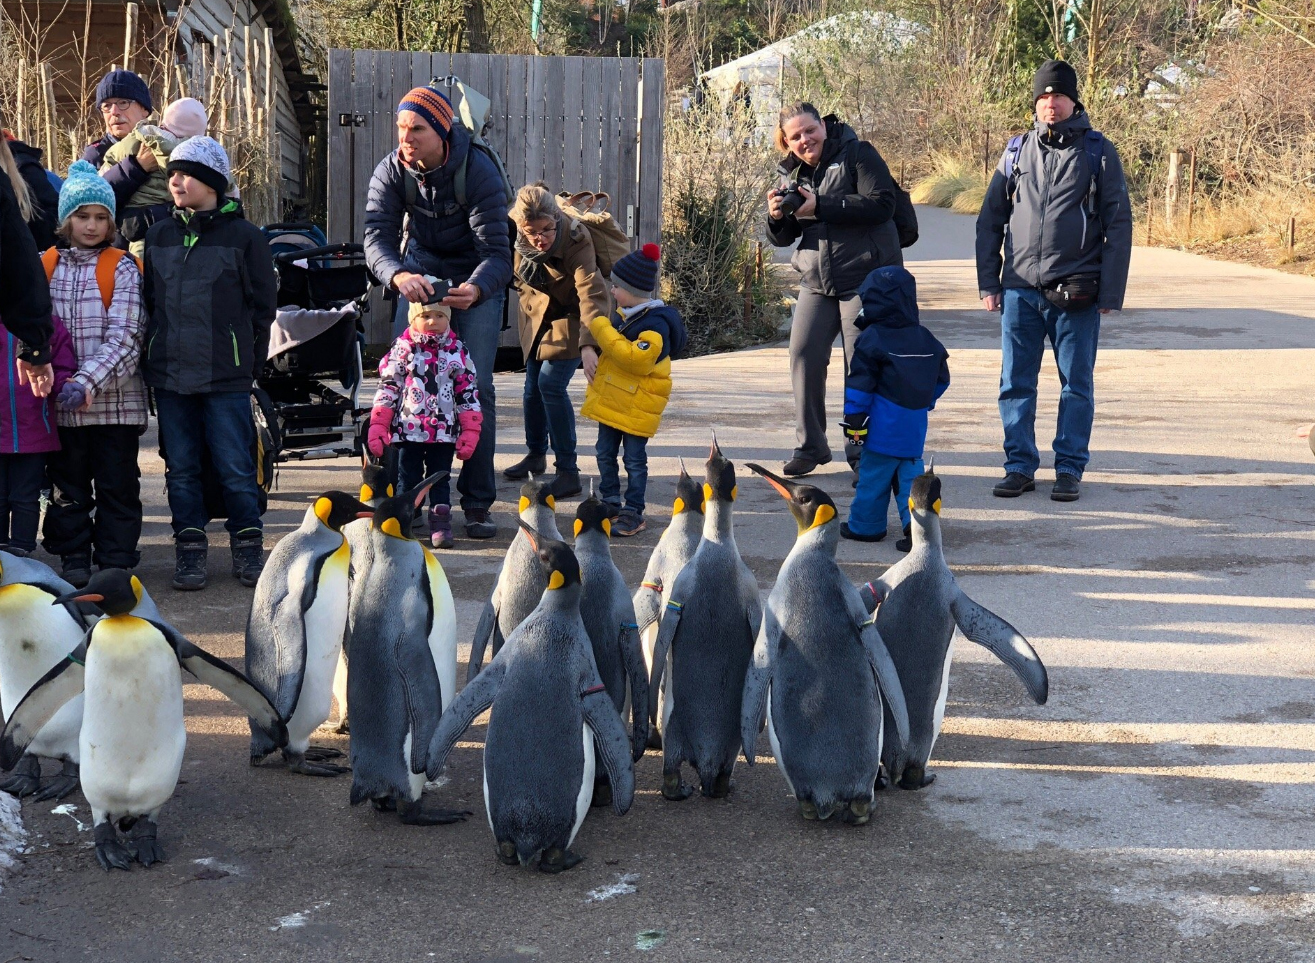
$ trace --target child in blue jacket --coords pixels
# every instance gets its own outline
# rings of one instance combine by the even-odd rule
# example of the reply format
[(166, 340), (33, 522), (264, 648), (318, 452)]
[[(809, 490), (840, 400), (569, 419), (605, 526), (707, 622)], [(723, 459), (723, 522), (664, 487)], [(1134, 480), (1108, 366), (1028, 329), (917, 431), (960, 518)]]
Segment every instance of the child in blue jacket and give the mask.
[(901, 266), (887, 266), (872, 271), (858, 291), (863, 305), (855, 326), (860, 330), (847, 376), (842, 427), (848, 443), (862, 448), (857, 485), (848, 521), (841, 524), (842, 537), (875, 543), (886, 536), (889, 496), (895, 491), (904, 537), (895, 544), (903, 552), (911, 551), (909, 496), (912, 480), (924, 472), (922, 457), (928, 422), (927, 414), (949, 385), (948, 354), (943, 345), (919, 323), (915, 278)]

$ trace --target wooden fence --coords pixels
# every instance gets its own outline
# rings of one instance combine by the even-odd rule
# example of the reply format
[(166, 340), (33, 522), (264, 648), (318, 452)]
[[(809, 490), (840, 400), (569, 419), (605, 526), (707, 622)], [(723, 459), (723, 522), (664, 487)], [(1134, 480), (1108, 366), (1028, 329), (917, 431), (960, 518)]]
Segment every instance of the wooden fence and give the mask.
[[(454, 75), (492, 101), (486, 139), (503, 159), (514, 187), (542, 179), (552, 191), (602, 190), (611, 195), (613, 214), (636, 242), (660, 240), (664, 65), (661, 59), (542, 57), (333, 49), (329, 52), (327, 229), (330, 241), (363, 240), (367, 187), (377, 161), (396, 148), (395, 107), (410, 88)], [(387, 311), (375, 303), (367, 339), (378, 344), (389, 340)]]

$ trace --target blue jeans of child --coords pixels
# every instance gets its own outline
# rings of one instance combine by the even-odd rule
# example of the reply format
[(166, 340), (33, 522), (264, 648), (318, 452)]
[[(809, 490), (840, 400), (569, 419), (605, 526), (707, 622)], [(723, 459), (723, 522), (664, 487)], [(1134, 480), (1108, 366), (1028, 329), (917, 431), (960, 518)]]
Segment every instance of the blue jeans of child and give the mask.
[(1094, 417), (1094, 373), (1101, 316), (1096, 308), (1071, 313), (1053, 306), (1038, 289), (1010, 289), (1003, 292), (1002, 331), (1002, 364), (999, 399), (999, 409), (1004, 431), (1005, 471), (1034, 477), (1040, 463), (1035, 438), (1035, 421), (1038, 379), (1047, 338), (1050, 342), (1061, 382), (1056, 434), (1053, 443), (1055, 472), (1081, 478), (1089, 460), (1089, 443)]
[(203, 452), (209, 450), (212, 467), (222, 487), (227, 515), (225, 527), (230, 534), (262, 528), (255, 465), (251, 450), (255, 430), (248, 391), (183, 394), (157, 389), (155, 395), (160, 436), (166, 455), (166, 488), (175, 536), (188, 529), (204, 531), (210, 519), (205, 506), (202, 467)]
[[(396, 445), (398, 452), (398, 493), (408, 491), (434, 473), (450, 471), (456, 446), (451, 443), (402, 442)], [(430, 488), (428, 498), (431, 507), (450, 504), (450, 479), (445, 477)]]
[(924, 471), (922, 458), (901, 458), (880, 453), (866, 446), (860, 458), (858, 472), (858, 483), (851, 506), (848, 525), (853, 533), (865, 536), (876, 536), (886, 533), (889, 502), (895, 482), (898, 481), (897, 508), (902, 526), (910, 525), (908, 501), (913, 480)]
[(579, 358), (543, 361), (532, 358), (527, 360), (524, 386), (523, 403), (526, 446), (531, 455), (545, 455), (551, 442), (557, 470), (563, 472), (578, 471), (575, 413), (567, 388), (581, 363)]
[(618, 508), (622, 506), (617, 456), (619, 451), (623, 451), (623, 460), (627, 475), (627, 482), (624, 504), (625, 509), (641, 517), (644, 513), (647, 476), (647, 438), (627, 433), (615, 428), (599, 423), (596, 453), (599, 475), (599, 498), (604, 502)]

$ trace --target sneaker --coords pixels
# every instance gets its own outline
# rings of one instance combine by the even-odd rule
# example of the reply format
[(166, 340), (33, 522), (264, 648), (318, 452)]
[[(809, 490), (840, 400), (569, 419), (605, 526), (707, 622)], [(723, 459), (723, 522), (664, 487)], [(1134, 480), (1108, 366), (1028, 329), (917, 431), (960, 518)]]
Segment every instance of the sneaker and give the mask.
[(177, 536), (175, 541), (176, 567), (172, 583), (173, 588), (184, 591), (192, 591), (204, 589), (207, 583), (206, 567), (208, 543), (204, 532), (197, 530), (187, 530)]
[(873, 535), (864, 535), (853, 532), (849, 527), (847, 522), (842, 522), (840, 529), (841, 536), (846, 539), (863, 542), (880, 542), (885, 538), (887, 533), (883, 531), (879, 534)]
[(1004, 478), (994, 486), (993, 493), (996, 497), (1009, 498), (1017, 497), (1026, 492), (1032, 492), (1035, 488), (1035, 484), (1032, 478), (1017, 472), (1007, 472)]
[(502, 475), (509, 480), (523, 480), (533, 475), (543, 474), (546, 470), (546, 454), (528, 454), (524, 458), (505, 469)]
[(431, 544), (434, 548), (447, 549), (454, 547), (454, 540), (451, 527), (450, 506), (443, 505), (431, 507), (428, 512), (429, 531)]
[(466, 522), (465, 528), (467, 537), (474, 539), (487, 539), (495, 537), (497, 533), (497, 526), (492, 520), (488, 510), (471, 508), (464, 511)]
[[(61, 577), (75, 588), (84, 588), (91, 578), (91, 560), (89, 552), (71, 555), (62, 556), (62, 562)], [(18, 554), (11, 547), (10, 554)]]
[(646, 529), (646, 523), (643, 516), (629, 510), (623, 510), (619, 516), (612, 522), (611, 529), (612, 536), (627, 537), (636, 535)]
[(30, 557), (35, 548), (31, 549), (25, 549), (14, 546), (6, 546), (4, 550), (15, 557), (24, 558)]
[(1051, 499), (1060, 502), (1071, 502), (1079, 499), (1080, 491), (1080, 481), (1076, 476), (1066, 473), (1058, 473), (1051, 494)]
[(555, 499), (569, 498), (581, 494), (582, 490), (579, 471), (566, 471), (558, 470), (552, 482), (552, 493)]
[(905, 525), (903, 529), (903, 537), (895, 542), (895, 546), (898, 551), (905, 553), (910, 552), (912, 547), (911, 530), (911, 525)]
[(829, 453), (822, 459), (817, 459), (809, 455), (797, 454), (784, 465), (782, 472), (786, 477), (799, 477), (809, 474), (818, 467), (829, 463), (833, 459)]
[(246, 587), (255, 587), (263, 569), (264, 561), (262, 532), (258, 529), (247, 529), (229, 537), (232, 556), (232, 574)]

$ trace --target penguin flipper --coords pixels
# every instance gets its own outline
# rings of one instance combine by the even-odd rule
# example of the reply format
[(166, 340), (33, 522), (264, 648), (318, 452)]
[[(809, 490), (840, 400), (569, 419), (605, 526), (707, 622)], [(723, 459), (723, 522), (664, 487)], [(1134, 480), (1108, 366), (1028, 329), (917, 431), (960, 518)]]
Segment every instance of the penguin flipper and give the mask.
[(909, 724), (906, 700), (895, 664), (873, 619), (859, 626), (860, 639), (894, 723), (899, 744), (894, 755), (896, 772), (892, 773), (891, 778), (898, 779), (902, 773), (909, 740)]
[(225, 662), (193, 644), (172, 627), (164, 623), (151, 622), (171, 644), (181, 666), (202, 683), (216, 689), (247, 712), (250, 719), (266, 732), (277, 748), (286, 746), (288, 737), (285, 722), (268, 698), (243, 674)]
[(448, 756), (457, 739), (472, 723), (477, 716), (491, 706), (502, 683), (506, 672), (506, 661), (495, 658), (486, 669), (466, 685), (452, 703), (443, 713), (428, 745), (426, 772), (429, 779), (435, 779), (442, 773)]
[(622, 627), (619, 642), (623, 661), (630, 684), (630, 702), (632, 729), (632, 757), (635, 762), (643, 756), (648, 741), (649, 721), (646, 709), (649, 702), (647, 666), (644, 661), (637, 622), (625, 622)]
[(466, 682), (468, 686), (479, 673), (482, 666), (485, 651), (489, 641), (497, 628), (499, 612), (491, 597), (483, 609), (472, 639)]
[(611, 783), (613, 808), (617, 815), (624, 815), (632, 805), (635, 787), (631, 745), (615, 706), (595, 671), (591, 685), (582, 696), (582, 711), (586, 723), (593, 732)]
[(859, 589), (859, 594), (865, 611), (871, 615), (890, 593), (892, 587), (879, 578), (863, 584)]
[(643, 633), (651, 625), (657, 622), (661, 613), (661, 591), (650, 586), (653, 584), (660, 585), (660, 581), (655, 580), (650, 583), (647, 579), (636, 592), (633, 597), (633, 604), (639, 633)]
[(959, 590), (950, 603), (951, 612), (960, 631), (969, 639), (987, 649), (1014, 671), (1037, 704), (1045, 704), (1048, 697), (1048, 677), (1047, 670), (1033, 647), (1012, 625), (974, 601)]
[(779, 644), (780, 626), (768, 609), (764, 615), (744, 684), (742, 700), (741, 730), (743, 751), (747, 763), (751, 766), (756, 763), (756, 745), (758, 736), (765, 724), (766, 703), (774, 667), (772, 657)]
[(410, 768), (412, 773), (425, 772), (429, 746), (443, 713), (441, 686), (433, 658), (427, 646), (409, 644), (403, 639), (396, 644), (395, 659), (402, 678), (405, 703), (412, 734)]
[(653, 646), (651, 676), (648, 687), (648, 711), (650, 724), (656, 725), (658, 720), (659, 698), (662, 680), (668, 655), (678, 633), (683, 604), (675, 599), (674, 595), (667, 605), (667, 610), (661, 619), (659, 631)]
[(37, 681), (13, 710), (0, 736), (0, 771), (9, 771), (17, 764), (27, 747), (51, 718), (71, 699), (83, 692), (85, 680), (86, 639), (74, 651), (58, 663)]

